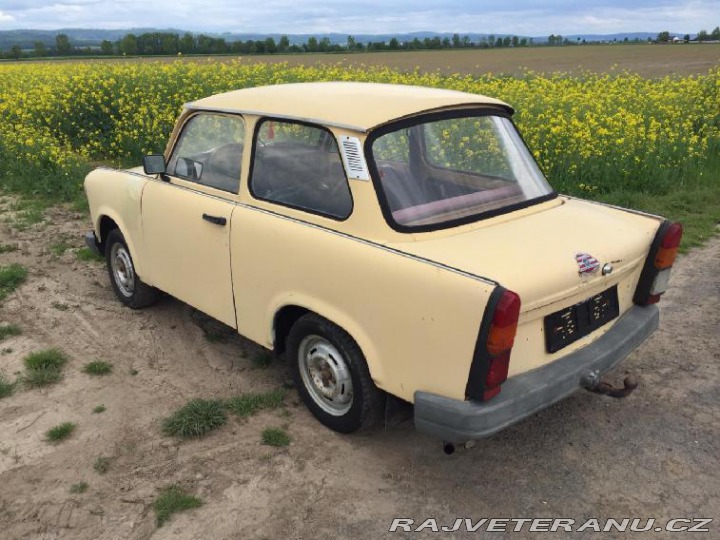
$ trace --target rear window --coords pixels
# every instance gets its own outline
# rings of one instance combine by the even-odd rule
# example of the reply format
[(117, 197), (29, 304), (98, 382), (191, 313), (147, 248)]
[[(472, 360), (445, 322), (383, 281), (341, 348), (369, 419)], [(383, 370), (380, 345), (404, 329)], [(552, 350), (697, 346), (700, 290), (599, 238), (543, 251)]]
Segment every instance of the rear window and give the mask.
[(372, 139), (371, 152), (376, 171), (376, 184), (381, 192), (391, 224), (406, 229), (425, 229), (440, 228), (513, 209), (552, 196), (553, 192), (510, 120), (504, 116), (476, 115), (447, 118), (435, 117), (393, 130), (385, 128), (381, 134)]

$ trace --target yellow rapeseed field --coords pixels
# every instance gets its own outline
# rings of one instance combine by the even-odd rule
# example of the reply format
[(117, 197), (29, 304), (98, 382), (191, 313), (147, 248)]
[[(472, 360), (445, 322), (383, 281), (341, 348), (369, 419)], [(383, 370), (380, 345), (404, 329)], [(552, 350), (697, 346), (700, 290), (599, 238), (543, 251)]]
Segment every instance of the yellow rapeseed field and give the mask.
[(91, 163), (139, 164), (142, 154), (161, 151), (184, 103), (211, 94), (244, 87), (305, 81), (332, 80), (371, 81), (447, 88), (497, 97), (516, 107), (515, 122), (556, 190), (639, 206), (652, 206), (664, 196), (671, 208), (695, 203), (679, 198), (678, 192), (695, 193), (696, 198), (718, 200), (718, 154), (720, 150), (720, 66), (704, 75), (650, 79), (627, 73), (570, 75), (560, 73), (546, 76), (529, 72), (521, 77), (498, 77), (491, 74), (469, 75), (410, 72), (402, 73), (379, 67), (304, 66), (202, 62), (84, 62), (68, 63), (18, 64), (0, 65), (0, 156), (6, 165), (0, 173), (0, 186), (71, 201), (78, 194), (83, 175)]

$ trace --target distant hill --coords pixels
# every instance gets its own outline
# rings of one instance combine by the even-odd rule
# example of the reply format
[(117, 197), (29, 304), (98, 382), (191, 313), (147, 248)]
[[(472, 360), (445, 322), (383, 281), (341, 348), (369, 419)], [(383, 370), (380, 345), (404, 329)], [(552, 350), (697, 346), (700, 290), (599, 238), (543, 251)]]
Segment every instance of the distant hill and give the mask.
[[(24, 49), (32, 49), (37, 41), (48, 47), (55, 46), (55, 36), (62, 33), (68, 35), (73, 47), (97, 47), (104, 40), (115, 42), (129, 33), (139, 34), (155, 32), (167, 32), (182, 35), (189, 31), (177, 29), (134, 28), (115, 30), (66, 28), (55, 30), (10, 30), (0, 31), (0, 50), (7, 50), (17, 45)], [(292, 34), (270, 33), (234, 33), (190, 32), (197, 35), (202, 33), (214, 37), (221, 37), (228, 41), (263, 40), (268, 37), (272, 37), (277, 41), (283, 35), (287, 35), (291, 44), (303, 44), (312, 36), (320, 40), (326, 37), (334, 44), (346, 44), (348, 33), (322, 33)], [(386, 42), (394, 37), (401, 42), (409, 42), (416, 38), (422, 41), (426, 38), (452, 38), (453, 33), (441, 33), (428, 31), (397, 34), (353, 34), (357, 42), (365, 43), (372, 42)], [(603, 34), (577, 34), (562, 36), (572, 41), (605, 42), (640, 39), (644, 40), (657, 37), (657, 33), (641, 32)], [(461, 37), (468, 36), (472, 42), (478, 42), (485, 38), (510, 36), (515, 34), (464, 33), (458, 32)], [(546, 43), (549, 36), (528, 36), (518, 35), (519, 38), (531, 38), (537, 43)], [(671, 36), (682, 36), (682, 33), (671, 33)]]

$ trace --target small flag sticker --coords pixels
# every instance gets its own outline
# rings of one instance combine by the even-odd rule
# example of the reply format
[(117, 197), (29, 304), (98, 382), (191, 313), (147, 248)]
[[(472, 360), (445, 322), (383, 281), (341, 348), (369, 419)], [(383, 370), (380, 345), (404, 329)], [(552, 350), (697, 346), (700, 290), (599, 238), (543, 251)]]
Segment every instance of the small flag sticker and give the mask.
[(599, 267), (599, 261), (588, 253), (576, 253), (575, 258), (579, 268), (579, 272), (582, 276), (582, 274), (592, 273), (596, 271)]

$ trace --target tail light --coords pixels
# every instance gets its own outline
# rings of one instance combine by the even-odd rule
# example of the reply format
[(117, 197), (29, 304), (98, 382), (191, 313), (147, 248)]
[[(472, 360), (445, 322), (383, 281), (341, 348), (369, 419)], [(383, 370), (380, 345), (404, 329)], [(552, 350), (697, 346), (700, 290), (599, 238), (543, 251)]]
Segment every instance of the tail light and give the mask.
[(659, 228), (648, 255), (635, 293), (634, 302), (640, 305), (649, 305), (659, 302), (661, 295), (666, 291), (672, 266), (676, 257), (681, 241), (683, 231), (681, 223), (671, 223), (666, 221)]
[(470, 372), (466, 393), (468, 398), (485, 401), (495, 396), (500, 392), (502, 383), (507, 379), (509, 369), (510, 355), (517, 329), (521, 303), (520, 297), (514, 292), (498, 287), (493, 293), (488, 304), (480, 331)]

